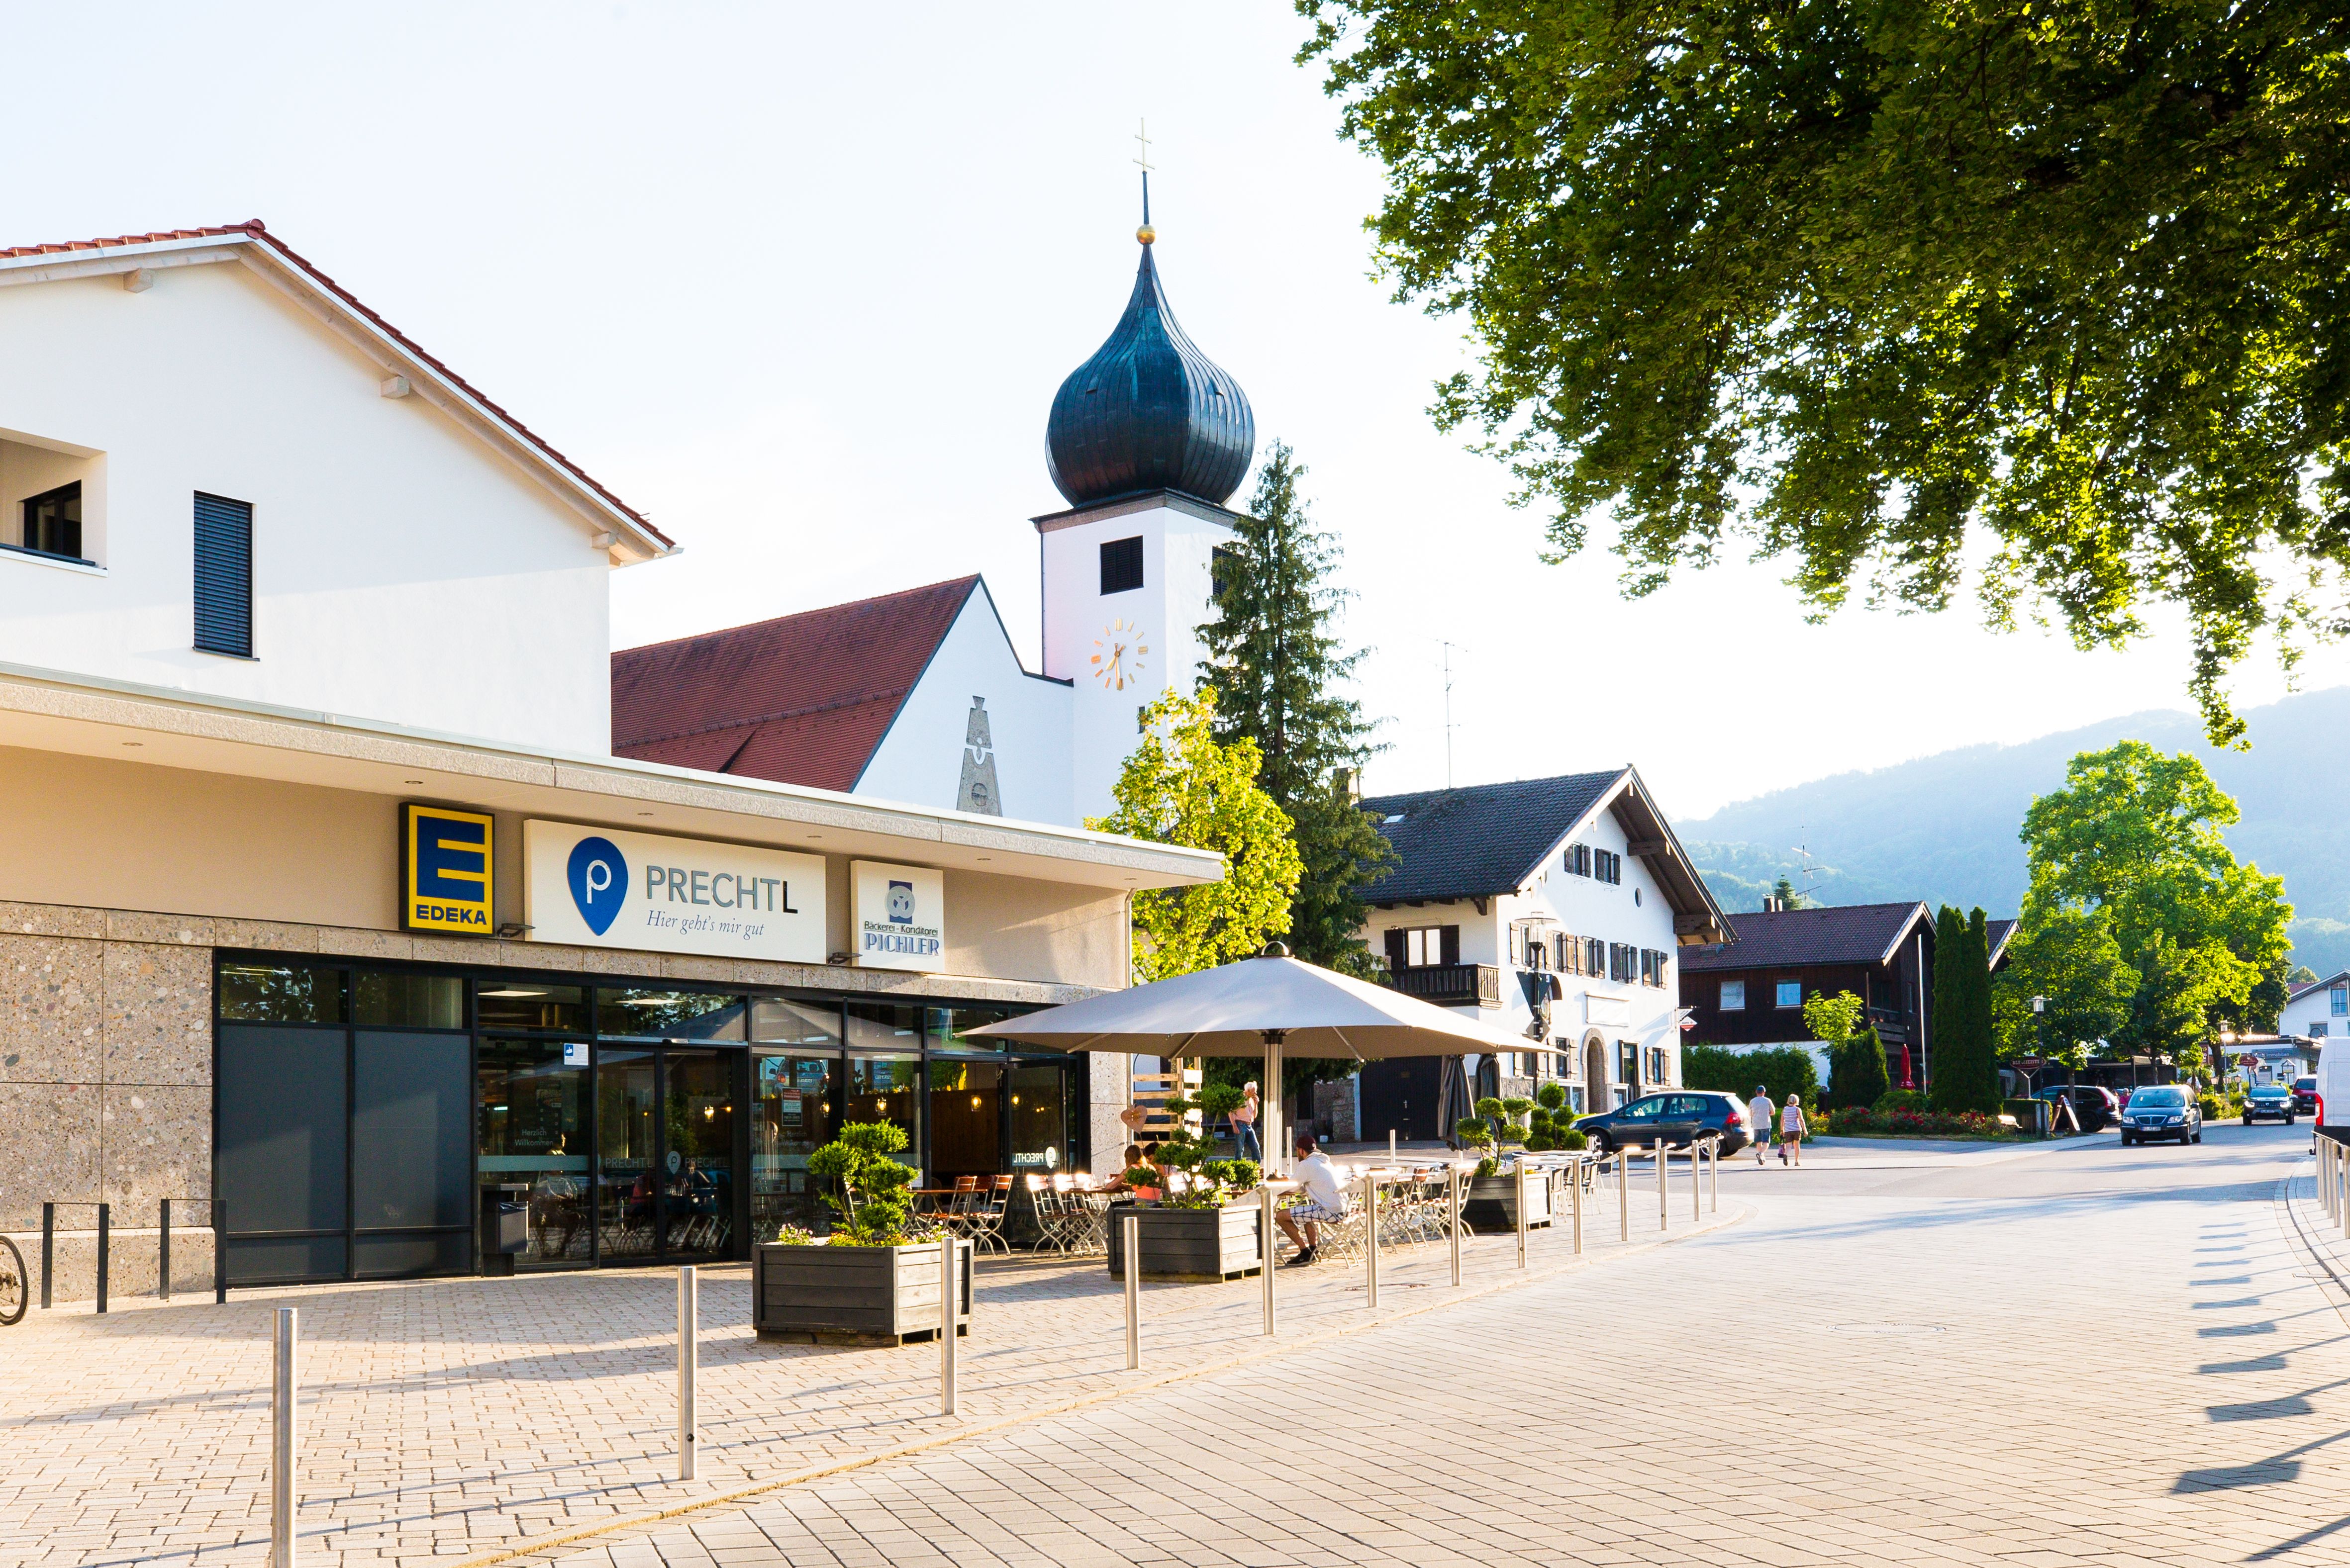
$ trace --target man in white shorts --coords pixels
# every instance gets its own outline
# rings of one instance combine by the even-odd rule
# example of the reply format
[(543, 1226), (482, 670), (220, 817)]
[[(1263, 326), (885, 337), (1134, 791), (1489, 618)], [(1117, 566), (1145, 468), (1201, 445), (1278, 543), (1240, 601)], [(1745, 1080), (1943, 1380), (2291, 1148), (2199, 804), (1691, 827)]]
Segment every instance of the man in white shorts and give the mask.
[(1319, 1236), (1319, 1222), (1342, 1220), (1348, 1211), (1344, 1185), (1335, 1166), (1320, 1151), (1312, 1132), (1301, 1128), (1294, 1134), (1295, 1178), (1304, 1186), (1305, 1200), (1277, 1213), (1277, 1224), (1299, 1250), (1285, 1266), (1302, 1266), (1314, 1262)]
[(1774, 1139), (1773, 1127), (1777, 1108), (1769, 1097), (1766, 1085), (1758, 1085), (1748, 1106), (1755, 1160), (1759, 1168), (1765, 1163), (1765, 1151)]

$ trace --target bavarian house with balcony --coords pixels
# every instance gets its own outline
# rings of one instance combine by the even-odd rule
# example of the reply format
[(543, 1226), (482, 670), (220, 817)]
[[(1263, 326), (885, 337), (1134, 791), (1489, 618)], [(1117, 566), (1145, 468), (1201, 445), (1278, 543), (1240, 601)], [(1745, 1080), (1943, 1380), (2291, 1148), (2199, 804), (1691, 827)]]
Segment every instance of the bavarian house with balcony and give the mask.
[[(1365, 799), (1362, 805), (1398, 852), (1393, 871), (1372, 886), (1367, 940), (1399, 990), (1432, 1003), (1476, 1014), (1525, 1042), (1524, 1048), (1467, 1062), (1469, 1085), (1477, 1095), (1531, 1094), (1542, 1082), (1561, 1081), (1577, 1109), (1604, 1109), (1679, 1079), (1678, 954), (1684, 944), (1719, 942), (1726, 936), (1721, 911), (1633, 768)], [(1358, 1082), (1361, 1136), (1376, 1138), (1391, 1127), (1410, 1139), (1444, 1137), (1440, 1063), (1403, 1060), (1371, 1064)]]

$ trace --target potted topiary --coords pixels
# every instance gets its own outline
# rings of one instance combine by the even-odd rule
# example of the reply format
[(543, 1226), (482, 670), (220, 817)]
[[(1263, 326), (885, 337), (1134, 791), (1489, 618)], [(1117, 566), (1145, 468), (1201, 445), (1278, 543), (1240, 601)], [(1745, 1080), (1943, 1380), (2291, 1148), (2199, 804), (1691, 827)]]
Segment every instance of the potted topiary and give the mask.
[[(809, 1155), (808, 1172), (837, 1189), (825, 1195), (838, 1221), (829, 1237), (818, 1240), (796, 1232), (754, 1248), (754, 1326), (763, 1341), (873, 1345), (936, 1338), (941, 1320), (940, 1241), (915, 1237), (909, 1189), (916, 1171), (890, 1157), (907, 1147), (904, 1129), (884, 1122), (846, 1125), (836, 1140)], [(972, 1305), (972, 1258), (969, 1241), (955, 1242), (958, 1334), (967, 1334)]]
[[(1139, 1221), (1139, 1270), (1144, 1279), (1202, 1282), (1227, 1280), (1260, 1271), (1262, 1264), (1259, 1206), (1239, 1199), (1257, 1185), (1261, 1170), (1254, 1160), (1216, 1158), (1206, 1128), (1194, 1135), (1182, 1122), (1188, 1112), (1207, 1107), (1180, 1095), (1168, 1102), (1167, 1111), (1177, 1119), (1177, 1131), (1159, 1142), (1156, 1155), (1162, 1168), (1183, 1175), (1156, 1199), (1113, 1211), (1107, 1268), (1113, 1278), (1125, 1277), (1124, 1219), (1130, 1211)], [(1218, 1085), (1231, 1095), (1231, 1106), (1239, 1104), (1239, 1093)], [(1128, 1184), (1139, 1187), (1130, 1170)]]
[[(1484, 1142), (1487, 1150), (1463, 1196), (1462, 1218), (1474, 1231), (1513, 1231), (1516, 1230), (1519, 1182), (1514, 1168), (1504, 1169), (1497, 1159), (1501, 1131), (1494, 1130), (1497, 1121), (1509, 1136), (1520, 1133), (1514, 1118), (1537, 1110), (1537, 1101), (1513, 1096), (1506, 1100), (1487, 1096), (1475, 1103), (1479, 1116), (1462, 1121), (1458, 1129), (1466, 1139), (1473, 1125), (1486, 1128)], [(1524, 1184), (1529, 1229), (1545, 1226), (1550, 1223), (1549, 1180), (1529, 1174)], [(1536, 1152), (1533, 1129), (1523, 1132), (1527, 1152)]]

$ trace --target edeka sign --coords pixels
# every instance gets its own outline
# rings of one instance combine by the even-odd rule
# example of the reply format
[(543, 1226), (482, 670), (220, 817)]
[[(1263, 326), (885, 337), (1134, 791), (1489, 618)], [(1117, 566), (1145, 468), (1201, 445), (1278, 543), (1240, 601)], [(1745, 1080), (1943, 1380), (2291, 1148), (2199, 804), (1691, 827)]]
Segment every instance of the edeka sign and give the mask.
[(945, 916), (941, 873), (938, 870), (853, 860), (850, 867), (854, 896), (855, 961), (861, 967), (934, 971), (942, 970)]
[(525, 916), (532, 941), (822, 964), (827, 959), (824, 860), (816, 856), (531, 819), (524, 824)]
[(494, 821), (488, 815), (406, 802), (402, 806), (400, 859), (401, 925), (404, 929), (482, 936), (494, 935)]

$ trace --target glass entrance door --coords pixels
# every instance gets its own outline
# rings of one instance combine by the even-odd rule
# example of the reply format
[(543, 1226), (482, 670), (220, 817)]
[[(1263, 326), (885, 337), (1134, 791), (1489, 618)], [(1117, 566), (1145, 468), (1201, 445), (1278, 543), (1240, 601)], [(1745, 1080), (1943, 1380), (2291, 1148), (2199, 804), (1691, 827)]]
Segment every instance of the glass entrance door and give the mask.
[(666, 1108), (663, 1127), (660, 1201), (662, 1257), (724, 1257), (732, 1251), (735, 1208), (735, 1142), (738, 1108), (734, 1078), (743, 1053), (671, 1048), (660, 1053)]
[(476, 1057), (478, 1167), (482, 1187), (505, 1197), (516, 1187), (527, 1188), (528, 1246), (516, 1262), (521, 1268), (584, 1266), (592, 1261), (592, 1231), (589, 1224), (588, 1046), (586, 1042), (493, 1037), (482, 1040)]
[(599, 1258), (607, 1262), (647, 1260), (658, 1253), (657, 1201), (654, 1173), (659, 1164), (657, 1066), (655, 1051), (599, 1047), (596, 1054), (596, 1108), (598, 1168), (596, 1179), (596, 1220)]

